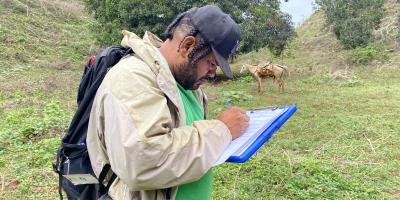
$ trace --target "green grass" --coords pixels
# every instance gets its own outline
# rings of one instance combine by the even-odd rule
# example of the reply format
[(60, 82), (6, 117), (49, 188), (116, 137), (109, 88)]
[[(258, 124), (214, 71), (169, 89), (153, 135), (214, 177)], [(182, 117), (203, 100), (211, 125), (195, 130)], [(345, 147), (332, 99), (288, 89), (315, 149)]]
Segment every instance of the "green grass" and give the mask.
[[(352, 51), (343, 51), (327, 27), (323, 26), (323, 14), (317, 13), (297, 29), (298, 35), (283, 58), (275, 58), (265, 49), (240, 56), (233, 66), (236, 79), (229, 81), (217, 81), (203, 86), (210, 100), (209, 117), (214, 118), (225, 108), (225, 100), (230, 100), (236, 105), (248, 109), (261, 106), (296, 104), (298, 109), (294, 116), (245, 164), (225, 163), (215, 168), (213, 198), (218, 199), (400, 199), (400, 126), (398, 118), (400, 110), (399, 48), (388, 45), (393, 51), (383, 50), (388, 60), (373, 62), (367, 66), (351, 64)], [(58, 199), (58, 178), (51, 168), (51, 161), (76, 108), (76, 91), (81, 77), (83, 62), (94, 47), (94, 33), (89, 28), (95, 22), (83, 11), (82, 1), (18, 0), (7, 0), (0, 3), (0, 81), (0, 199)], [(291, 70), (291, 76), (287, 81), (285, 93), (278, 93), (278, 85), (269, 80), (265, 81), (265, 90), (262, 95), (258, 95), (256, 82), (250, 77), (238, 73), (240, 66), (245, 63), (256, 63), (265, 60), (288, 65)], [(391, 9), (392, 13), (398, 14), (397, 9)]]
[(0, 2), (0, 58), (0, 193), (0, 199), (57, 199), (58, 182), (56, 174), (52, 171), (51, 162), (60, 143), (60, 140), (66, 129), (76, 108), (76, 92), (82, 72), (83, 62), (87, 57), (94, 46), (93, 34), (89, 29), (93, 21), (85, 12), (81, 1), (71, 1), (67, 3), (63, 1), (31, 0), (7, 0)]
[(400, 150), (397, 142), (400, 138), (400, 128), (396, 115), (400, 111), (400, 107), (397, 102), (400, 97), (400, 81), (394, 74), (399, 73), (399, 69), (376, 70), (372, 69), (356, 68), (357, 85), (345, 80), (332, 80), (323, 76), (319, 77), (305, 78), (297, 75), (288, 81), (286, 93), (279, 94), (276, 84), (266, 83), (267, 92), (260, 96), (256, 94), (256, 82), (246, 83), (238, 81), (225, 82), (221, 87), (210, 86), (206, 88), (211, 99), (220, 99), (220, 101), (211, 101), (209, 110), (217, 110), (225, 105), (221, 103), (224, 98), (222, 91), (240, 88), (248, 94), (252, 94), (254, 98), (237, 104), (246, 108), (274, 105), (297, 104), (298, 110), (294, 116), (259, 150), (257, 154), (244, 164), (225, 164), (215, 169), (216, 175), (214, 195), (216, 199), (364, 199), (395, 199), (399, 197)]

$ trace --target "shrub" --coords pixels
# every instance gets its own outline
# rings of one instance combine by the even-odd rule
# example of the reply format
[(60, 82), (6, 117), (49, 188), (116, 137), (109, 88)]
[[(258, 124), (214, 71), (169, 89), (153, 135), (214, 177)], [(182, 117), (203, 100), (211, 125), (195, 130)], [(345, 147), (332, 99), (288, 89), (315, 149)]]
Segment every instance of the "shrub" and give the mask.
[(352, 55), (352, 61), (353, 63), (365, 65), (369, 63), (373, 60), (377, 58), (381, 52), (381, 49), (376, 47), (370, 46), (366, 46), (368, 47), (361, 48), (357, 48), (353, 50)]
[(208, 4), (214, 4), (218, 6), (232, 17), (240, 26), (242, 34), (241, 44), (238, 51), (244, 53), (261, 48), (267, 47), (276, 55), (280, 55), (284, 50), (289, 42), (295, 35), (294, 28), (290, 16), (279, 11), (280, 1), (276, 0), (256, 1), (258, 0), (240, 0), (232, 1), (228, 0), (210, 1), (202, 1), (188, 0), (174, 1), (130, 0), (85, 0), (88, 11), (92, 13), (97, 22), (93, 27), (97, 34), (97, 38), (101, 45), (107, 45), (119, 43), (121, 36), (120, 32), (123, 28), (129, 30), (140, 36), (147, 30), (161, 37), (166, 28), (178, 14), (193, 7), (199, 7)]
[(65, 110), (61, 108), (61, 103), (57, 101), (52, 100), (45, 105), (43, 111), (37, 109), (31, 108), (25, 108), (11, 113), (5, 118), (5, 122), (7, 125), (4, 130), (0, 131), (0, 139), (15, 138), (20, 141), (27, 141), (32, 139), (39, 138), (43, 136), (51, 130), (64, 131), (67, 127), (68, 117)]
[(228, 102), (236, 104), (240, 102), (244, 102), (253, 98), (253, 96), (252, 95), (248, 95), (246, 94), (242, 91), (223, 91), (224, 101), (224, 103)]
[(372, 34), (373, 30), (378, 28), (385, 11), (383, 7), (384, 1), (382, 0), (365, 0), (361, 1), (359, 0), (355, 1), (339, 0), (316, 0), (317, 3), (324, 12), (326, 16), (326, 20), (327, 24), (332, 26), (335, 34), (337, 38), (346, 49), (350, 49), (358, 47), (363, 47), (367, 45), (372, 38)]
[(372, 37), (372, 28), (369, 24), (367, 20), (364, 18), (352, 18), (346, 20), (342, 23), (333, 28), (335, 29), (334, 30), (335, 34), (342, 44), (346, 49), (351, 49), (359, 47), (365, 47), (370, 41)]

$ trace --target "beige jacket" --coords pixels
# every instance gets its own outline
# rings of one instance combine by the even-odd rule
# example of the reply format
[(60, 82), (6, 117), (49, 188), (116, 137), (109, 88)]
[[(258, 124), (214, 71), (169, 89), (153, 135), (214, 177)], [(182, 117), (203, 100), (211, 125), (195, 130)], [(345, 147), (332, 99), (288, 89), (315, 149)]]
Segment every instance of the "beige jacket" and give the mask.
[[(194, 122), (190, 127), (185, 125), (185, 113), (174, 78), (166, 61), (157, 48), (161, 45), (162, 41), (154, 35), (147, 32), (143, 39), (128, 31), (124, 31), (124, 37), (121, 44), (126, 47), (131, 47), (136, 54), (124, 58), (109, 71), (98, 90), (92, 107), (87, 136), (87, 146), (94, 171), (98, 175), (105, 163), (109, 163), (118, 177), (110, 189), (109, 194), (115, 200), (149, 199), (153, 200), (166, 199), (168, 192), (174, 200), (178, 185), (196, 180), (203, 176), (217, 160), (231, 140), (231, 136), (225, 124), (218, 120), (203, 120)], [(200, 89), (195, 93), (206, 111), (207, 99)]]

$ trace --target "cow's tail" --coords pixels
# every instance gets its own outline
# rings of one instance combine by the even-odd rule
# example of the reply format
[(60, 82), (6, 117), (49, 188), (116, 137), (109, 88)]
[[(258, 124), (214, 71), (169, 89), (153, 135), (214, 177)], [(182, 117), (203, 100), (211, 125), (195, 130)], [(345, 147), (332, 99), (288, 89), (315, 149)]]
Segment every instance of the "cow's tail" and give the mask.
[(285, 78), (289, 78), (290, 76), (290, 72), (286, 66), (282, 65), (277, 65), (282, 69), (280, 77), (281, 79)]

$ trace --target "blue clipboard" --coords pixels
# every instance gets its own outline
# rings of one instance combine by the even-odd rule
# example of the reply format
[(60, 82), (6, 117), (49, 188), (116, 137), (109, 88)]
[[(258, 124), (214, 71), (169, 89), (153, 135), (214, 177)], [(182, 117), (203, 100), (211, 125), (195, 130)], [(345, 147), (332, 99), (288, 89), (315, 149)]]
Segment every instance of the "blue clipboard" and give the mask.
[(255, 140), (244, 152), (239, 155), (240, 156), (234, 155), (230, 156), (226, 162), (244, 163), (245, 162), (267, 141), (271, 138), (274, 133), (296, 112), (297, 109), (295, 105), (290, 105), (286, 106), (279, 106), (274, 109), (278, 108), (282, 109), (287, 108), (287, 110), (280, 115), (274, 120), (272, 122)]

